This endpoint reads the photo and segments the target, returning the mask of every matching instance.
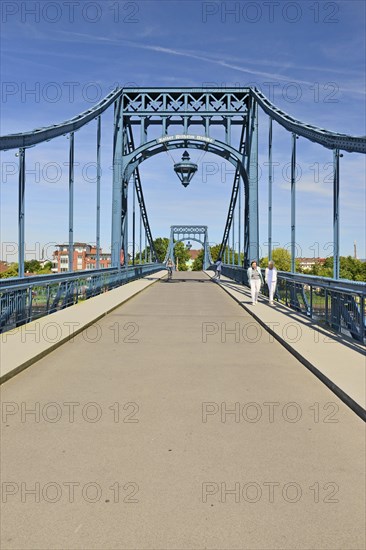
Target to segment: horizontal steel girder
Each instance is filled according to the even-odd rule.
[[[215,89],[199,88],[117,88],[92,108],[65,122],[27,132],[12,134],[0,137],[0,150],[31,147],[37,144],[78,130],[100,115],[122,95],[124,115],[141,117],[152,116],[160,117],[177,115],[185,117],[201,116],[205,118],[214,116],[229,117],[246,114],[251,95],[264,111],[287,130],[312,141],[320,144],[326,148],[344,150],[350,152],[366,153],[366,136],[353,136],[332,132],[298,121],[275,106],[258,89],[249,88],[219,88]]]

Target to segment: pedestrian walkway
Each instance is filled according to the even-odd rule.
[[[127,301],[153,284],[166,275],[166,271],[162,270],[153,274],[131,282],[87,300],[56,312],[49,316],[42,317],[29,323],[3,333],[0,339],[0,382],[2,383],[26,368],[87,328],[93,323],[123,303]]]
[[[174,273],[172,282],[161,279],[2,385],[1,471],[2,475],[1,550],[80,550],[194,550],[201,549],[292,550],[360,550],[365,548],[365,434],[363,421],[260,325],[257,321],[204,273]]]
[[[250,289],[225,276],[221,276],[220,286],[231,296],[264,327],[300,360],[334,391],[354,410],[365,419],[366,399],[366,369],[365,346],[351,339],[347,340],[342,336],[330,331],[288,307],[275,301],[273,307],[269,306],[268,298],[261,294],[257,305],[252,305]],[[206,272],[212,277],[212,272]]]

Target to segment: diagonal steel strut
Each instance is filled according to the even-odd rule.
[[[224,253],[228,240],[237,200],[238,192],[240,184],[240,168],[238,164],[235,173],[231,196],[227,218],[222,241],[220,248],[219,257],[223,258]],[[245,147],[245,131],[247,126],[243,120],[243,123],[240,140],[239,147],[239,151],[244,157]]]
[[[138,201],[145,230],[149,245],[152,252],[153,257],[157,260],[159,259],[156,252],[153,240],[147,213],[143,194],[139,169],[135,168],[134,173],[133,171],[134,184]],[[133,152],[135,148],[133,134],[131,125],[127,122],[127,141],[128,153]]]

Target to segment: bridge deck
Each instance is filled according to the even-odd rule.
[[[255,320],[203,274],[177,273],[171,282],[160,281],[99,321],[96,328],[80,334],[2,386],[3,410],[15,412],[2,420],[2,491],[2,549],[9,549],[268,549],[364,549],[364,475],[364,423],[287,351],[258,326]],[[239,322],[240,334],[230,334],[223,333],[234,328]],[[40,418],[24,412],[33,406]],[[26,494],[33,487],[37,494]]]

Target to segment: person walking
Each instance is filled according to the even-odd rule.
[[[168,279],[169,281],[172,277],[172,273],[174,265],[171,259],[172,258],[169,258],[166,264],[168,271]]]
[[[216,271],[214,277],[214,278],[218,278],[216,279],[220,280],[222,267],[222,261],[220,257],[219,257],[215,263],[215,267]]]
[[[269,291],[269,304],[273,306],[273,300],[276,289],[277,281],[277,270],[274,266],[274,262],[273,261],[269,261],[268,266],[265,271],[265,281],[267,284]]]
[[[247,271],[248,279],[249,285],[250,283],[252,301],[252,305],[256,305],[258,302],[258,296],[261,286],[263,283],[263,279],[262,274],[260,269],[257,265],[257,261],[252,261],[250,266]]]

